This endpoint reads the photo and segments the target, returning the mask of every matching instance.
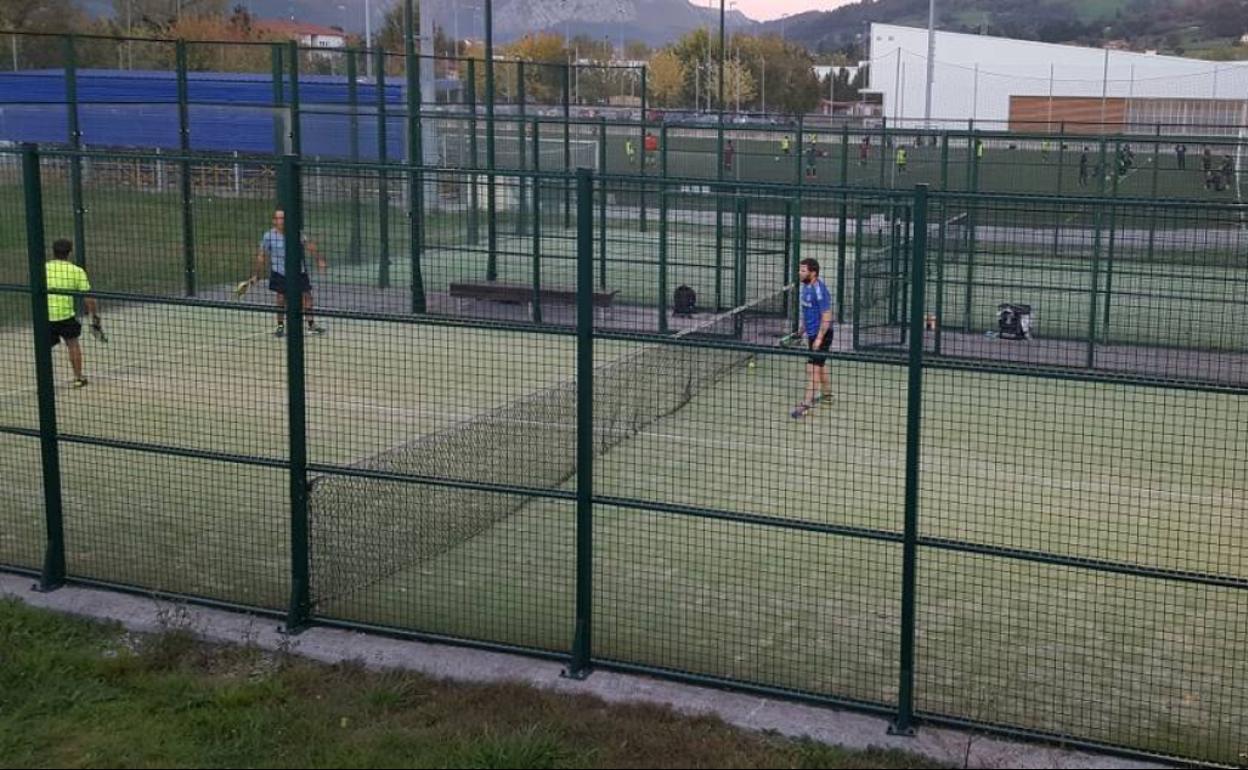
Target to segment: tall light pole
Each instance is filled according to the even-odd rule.
[[[366,49],[371,50],[372,46],[371,0],[364,0],[365,11],[364,15],[365,25],[365,45]],[[372,77],[372,62],[373,56],[365,56],[366,76]]]
[[[935,14],[936,0],[929,0],[928,41],[927,64],[927,76],[925,100],[925,127],[931,128],[932,99],[934,77],[935,55]]]
[[[725,84],[724,80],[725,68],[725,0],[720,0],[719,31],[718,98],[718,104],[721,124],[725,105]]]

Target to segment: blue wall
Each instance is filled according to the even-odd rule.
[[[176,73],[165,71],[82,70],[77,73],[80,124],[86,146],[100,148],[179,149]],[[273,154],[274,148],[273,79],[270,75],[192,72],[188,74],[189,113],[191,146],[194,151]],[[0,73],[0,141],[63,144],[68,143],[68,118],[64,70],[33,70]],[[345,77],[305,75],[299,81],[303,154],[341,159],[348,157],[350,120],[346,114],[347,86]],[[378,140],[375,107],[378,92],[374,83],[358,82],[357,92],[362,114],[358,117],[360,158],[370,160],[377,158]],[[405,119],[391,116],[386,122],[386,148],[389,159],[405,159]],[[406,108],[402,83],[386,84],[385,97],[388,109],[399,113]]]

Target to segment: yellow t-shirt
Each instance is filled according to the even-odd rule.
[[[46,276],[49,293],[48,300],[49,321],[55,322],[69,319],[75,317],[74,298],[69,295],[50,293],[59,290],[64,291],[85,292],[91,289],[86,271],[71,262],[61,259],[54,259],[46,262]]]

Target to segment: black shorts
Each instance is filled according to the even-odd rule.
[[[78,339],[81,335],[82,331],[81,323],[75,318],[71,318],[50,322],[50,332],[51,344],[54,348],[62,340],[69,341]]]
[[[286,294],[286,276],[280,273],[273,272],[270,276],[268,287],[271,291],[284,295]],[[311,288],[310,278],[307,273],[303,273],[300,277],[300,281],[302,293],[311,293]]]
[[[834,334],[833,330],[830,326],[824,337],[822,345],[818,347],[818,351],[826,354],[830,350]],[[808,364],[824,367],[829,356],[816,354],[808,357],[807,360]],[[812,351],[816,351],[815,344],[816,336],[807,337],[808,348]]]

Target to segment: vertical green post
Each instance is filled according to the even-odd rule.
[[[565,63],[561,71],[561,79],[563,131],[564,181],[564,203],[563,210],[564,228],[571,227],[571,188],[568,175],[572,174],[570,115],[571,82],[570,69],[570,64]]]
[[[470,112],[469,125],[469,145],[470,167],[474,170],[478,168],[478,138],[476,86],[475,73],[475,59],[468,59],[467,64],[468,83],[467,88],[467,94]],[[479,186],[478,175],[474,173],[470,175],[469,206],[467,224],[469,245],[479,245]]]
[[[62,496],[50,325],[48,313],[42,191],[39,157],[34,145],[25,145],[22,157],[29,284],[34,336],[34,354],[39,418],[43,495],[45,514],[46,540],[43,568],[39,588],[43,591],[54,590],[64,584],[66,572]]]
[[[880,152],[879,181],[879,188],[883,190],[887,186],[887,172],[888,156],[890,155],[889,136],[886,120],[881,127]]]
[[[289,488],[291,511],[291,594],[286,627],[288,631],[295,631],[307,625],[311,614],[309,556],[308,496],[303,311],[301,301],[286,302],[286,360],[288,383],[289,469]],[[286,216],[285,245],[287,275],[297,276],[303,273],[304,257],[301,235],[303,231],[303,203],[299,167],[295,155],[286,155],[282,160],[279,172],[279,197]]]
[[[270,48],[272,93],[272,98],[274,111],[273,122],[274,155],[285,155],[288,151],[286,143],[287,131],[282,118],[282,108],[285,104],[284,85],[284,46],[280,43],[272,43]]]
[[[790,274],[788,283],[795,288],[790,303],[792,328],[797,329],[797,315],[799,311],[797,291],[801,257],[802,243],[802,199],[799,197],[791,201],[793,213],[792,238],[792,256],[790,260]]]
[[[358,61],[358,51],[349,48],[346,52],[347,64],[347,95],[349,114],[349,126],[348,151],[350,162],[354,165],[360,162],[359,136]],[[352,264],[361,262],[362,220],[359,171],[352,171],[351,177],[350,232],[348,248],[348,259]]]
[[[658,329],[660,334],[666,334],[669,330],[668,309],[668,191],[664,187],[660,186],[659,193],[659,241],[658,264]]]
[[[1106,140],[1102,137],[1100,143],[1098,177],[1098,201],[1095,205],[1094,222],[1093,255],[1089,291],[1089,311],[1086,362],[1087,369],[1095,369],[1095,350],[1097,331],[1099,280],[1102,237],[1102,216],[1105,194],[1105,172],[1107,168]]]
[[[1110,316],[1114,263],[1116,248],[1116,238],[1117,210],[1116,201],[1119,195],[1120,182],[1117,165],[1115,165],[1112,187],[1112,194],[1115,204],[1111,204],[1109,215],[1109,228],[1105,270],[1105,294],[1103,310],[1103,321],[1100,333],[1105,340],[1109,341]],[[1121,140],[1115,140],[1115,158],[1120,157],[1121,149]]]
[[[495,69],[493,39],[493,0],[484,0],[484,12],[485,38],[484,45],[486,134],[487,226],[487,281],[496,281],[498,274],[497,185],[496,131],[495,120]]]
[[[905,518],[903,539],[901,624],[899,670],[898,714],[889,731],[893,734],[910,735],[914,733],[914,710],[915,650],[917,610],[920,469],[922,459],[921,446],[923,363],[923,318],[925,302],[925,265],[927,230],[927,185],[918,185],[915,190],[914,207],[915,236],[913,240],[910,272],[912,276],[909,317],[910,337],[908,364],[908,389],[905,497]]]
[[[583,680],[590,672],[592,656],[593,564],[593,464],[594,455],[593,386],[594,370],[593,347],[594,340],[593,277],[593,175],[588,169],[579,169],[576,176],[577,186],[577,469],[576,580],[575,625],[572,653],[566,676]]]
[[[187,47],[185,40],[177,40],[175,46],[179,131],[179,147],[182,157],[180,161],[180,187],[182,211],[182,228],[185,284],[184,288],[186,296],[191,297],[196,296],[196,264],[191,173],[191,164],[188,156],[191,151],[189,113],[189,88],[187,71],[188,65]]]
[[[841,165],[840,184],[842,188],[838,227],[837,268],[837,324],[844,324],[845,316],[847,256],[847,237],[848,199],[847,190],[849,183],[849,135],[848,124],[844,124],[842,128],[841,143]]]
[[[747,234],[748,208],[746,199],[742,197],[734,197],[734,281],[733,304],[738,308],[745,304],[747,295],[748,272],[747,253]],[[740,312],[733,315],[734,339],[742,339],[744,330],[744,318]]]
[[[516,123],[517,132],[518,170],[522,172],[526,169],[527,165],[525,156],[528,148],[526,142],[525,130],[527,125],[526,112],[525,61],[516,61],[518,90],[518,119]],[[515,232],[519,237],[526,234],[527,203],[526,196],[527,178],[521,174],[516,177],[518,200],[518,213]]]
[[[724,183],[724,113],[722,99],[722,82],[720,82],[721,98],[718,105],[718,118],[716,126],[716,153],[715,160],[717,185],[715,198],[716,204],[715,237],[715,305],[717,313],[724,310],[722,281],[724,269],[724,197],[726,190]],[[739,275],[735,277],[738,282],[741,278]]]
[[[1058,138],[1057,196],[1063,196],[1064,162],[1066,140],[1063,122]],[[1061,210],[1059,206],[1054,226],[1053,253],[1054,258],[1058,257],[1060,252],[1061,222]]]
[[[934,351],[936,355],[941,355],[941,320],[943,316],[944,281],[944,271],[948,233],[948,203],[942,201],[940,208],[939,240],[937,251],[935,313],[936,322],[934,331]],[[949,175],[949,137],[947,132],[941,132],[941,163],[940,186],[941,191],[948,191]]]
[[[301,138],[301,124],[299,86],[299,51],[297,42],[292,40],[287,43],[287,54],[290,60],[289,68],[290,92],[289,102],[290,128],[290,153],[300,158],[302,157]]]
[[[86,267],[88,250],[85,240],[85,208],[83,184],[83,160],[79,152],[83,148],[77,85],[77,60],[75,36],[71,34],[64,37],[66,95],[69,141],[74,153],[70,159],[71,204],[73,212],[74,248],[75,262],[81,267]],[[75,300],[75,306],[81,305],[81,300]]]
[[[979,205],[978,201],[972,200],[967,214],[966,237],[966,254],[967,260],[965,278],[963,331],[968,333],[972,330],[974,293],[974,280],[976,245],[976,232],[977,214]],[[969,167],[968,193],[974,194],[978,192],[979,182],[979,140],[977,132],[971,132],[971,161]]]
[[[377,153],[379,166],[378,173],[378,212],[379,244],[378,287],[382,289],[389,288],[391,281],[391,268],[389,218],[390,199],[388,185],[388,173],[384,167],[388,162],[388,122],[385,71],[386,62],[384,49],[378,48],[373,51],[376,75],[375,79],[377,124]]]
[[[603,175],[597,179],[599,211],[599,285],[604,291],[607,286],[607,209],[608,188]],[[600,121],[599,134],[599,162],[600,174],[605,174],[607,165],[607,121],[604,115]]]
[[[1153,162],[1150,197],[1155,204],[1158,196],[1161,139],[1160,134],[1161,128],[1159,124],[1156,128],[1156,137],[1154,141]],[[1149,226],[1149,234],[1147,251],[1150,264],[1154,255],[1156,230],[1156,215],[1157,211],[1154,207],[1148,216]]]
[[[412,0],[404,0],[403,17],[404,22],[407,125],[408,201],[408,246],[411,275],[409,308],[412,313],[424,313],[426,309],[426,300],[423,282],[422,257],[423,242],[424,190],[423,168],[424,163],[421,113],[423,98],[421,87],[421,62],[415,48],[415,11]]]
[[[532,319],[535,323],[542,323],[541,300],[541,232],[541,203],[542,181],[540,177],[540,120],[535,117],[533,121],[532,152],[533,161],[532,194],[533,203],[532,208],[533,216],[532,239],[532,282],[533,286]]]
[[[804,152],[804,125],[802,116],[798,115],[795,137],[796,140],[794,157],[796,185],[800,187],[803,183],[804,174],[803,171],[802,160]]]
[[[640,115],[639,138],[639,150],[640,166],[639,173],[643,178],[646,174],[647,156],[645,142],[647,122],[647,66],[643,64],[640,73]],[[647,187],[644,180],[639,187],[639,229],[642,233],[647,232],[648,225],[647,220]]]
[[[855,225],[855,266],[853,322],[853,347],[855,351],[861,349],[860,333],[862,326],[862,314],[863,300],[862,296],[863,270],[863,206],[861,202],[856,205],[857,213]]]

